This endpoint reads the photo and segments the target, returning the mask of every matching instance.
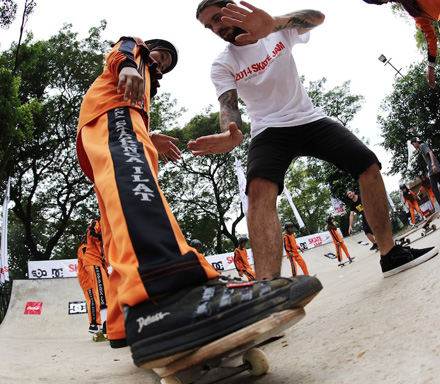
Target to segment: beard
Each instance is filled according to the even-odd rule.
[[[235,40],[238,35],[242,34],[247,33],[247,31],[241,28],[235,26],[231,26],[233,27],[224,28],[219,31],[219,34],[222,39],[230,43],[235,43],[236,41]]]

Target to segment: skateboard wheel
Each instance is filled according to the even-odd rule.
[[[269,363],[266,356],[262,350],[254,348],[247,350],[243,356],[243,363],[249,363],[252,368],[248,369],[249,373],[254,376],[259,376],[265,374],[269,369]]]
[[[426,232],[422,232],[421,235],[423,237],[427,236],[426,235]]]
[[[433,231],[437,229],[435,228],[437,228],[435,224],[432,224],[431,227]]]
[[[170,377],[163,378],[160,380],[160,384],[182,384],[180,380],[176,377],[174,377],[170,376]]]
[[[412,243],[410,242],[412,241],[408,238],[404,240],[406,241],[405,242],[408,244]]]

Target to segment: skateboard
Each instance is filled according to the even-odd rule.
[[[352,264],[350,263],[354,262],[355,256],[353,256],[351,261],[348,260],[344,262],[339,264],[338,262],[338,266],[342,268],[343,267],[347,264]]]
[[[92,336],[92,340],[96,342],[107,340],[107,335],[106,335],[101,331],[99,331]]]
[[[395,245],[399,245],[410,244],[411,240],[407,237],[414,233],[421,229],[424,231],[421,234],[422,237],[426,236],[428,233],[433,231],[437,228],[435,224],[431,224],[432,221],[439,216],[439,212],[434,212],[433,214],[429,216],[423,221],[419,223],[413,228],[409,231],[400,236],[395,239]]]
[[[281,336],[286,329],[298,322],[305,316],[304,308],[297,308],[275,313],[268,317],[200,348],[164,359],[148,363],[141,367],[145,369],[152,369],[161,379],[160,384],[179,384],[183,383],[175,375],[179,373],[187,373],[199,369],[196,379],[185,383],[189,384],[210,384],[219,382],[248,370],[252,376],[259,376],[265,374],[269,368],[269,363],[263,351],[257,347]],[[232,361],[241,356],[244,363],[231,366]]]

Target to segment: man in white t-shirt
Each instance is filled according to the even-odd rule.
[[[243,136],[240,130],[242,123],[238,107],[238,96],[245,102],[251,121],[251,142],[247,161],[248,226],[258,280],[279,276],[282,257],[282,233],[276,206],[277,197],[283,190],[285,172],[294,158],[301,156],[312,156],[332,163],[359,180],[366,216],[376,236],[381,253],[381,267],[385,277],[415,266],[437,254],[438,250],[434,247],[420,250],[399,247],[394,245],[388,211],[388,203],[377,157],[358,138],[342,125],[326,116],[323,111],[313,105],[301,83],[291,51],[295,44],[307,43],[311,30],[323,23],[325,17],[320,11],[304,10],[274,17],[242,0],[241,7],[230,0],[204,0],[198,6],[196,17],[203,25],[229,44],[213,63],[211,75],[220,104],[220,134],[205,136],[189,143],[188,147],[194,155],[217,154],[229,151],[241,143]]]

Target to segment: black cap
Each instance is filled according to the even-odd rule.
[[[410,144],[411,143],[417,142],[420,143],[422,142],[420,138],[416,137],[412,137],[410,140]]]
[[[145,43],[150,50],[150,51],[154,51],[163,50],[169,52],[171,56],[171,62],[170,66],[163,71],[161,72],[164,74],[170,72],[176,66],[178,59],[178,52],[176,48],[173,44],[166,40],[160,39],[152,39],[145,41]]]
[[[362,0],[365,2],[369,4],[372,4],[381,5],[385,3],[379,0]]]

